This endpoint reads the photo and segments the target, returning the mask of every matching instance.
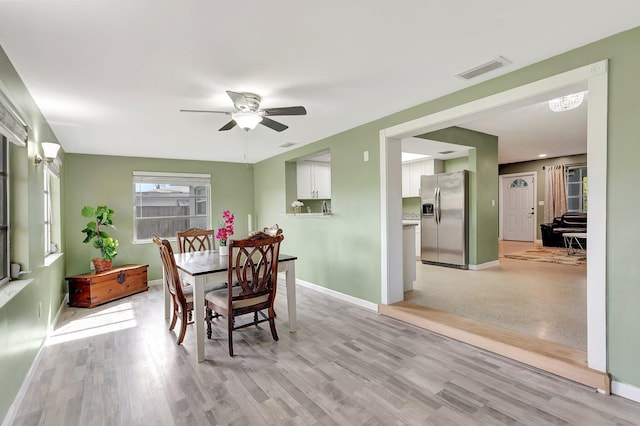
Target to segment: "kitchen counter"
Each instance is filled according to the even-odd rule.
[[[415,253],[415,231],[414,227],[418,224],[413,223],[409,224],[405,224],[403,220],[403,251],[402,255],[403,261],[403,288],[404,292],[413,290],[413,283],[416,279],[416,260],[414,255]]]

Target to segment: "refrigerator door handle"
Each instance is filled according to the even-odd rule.
[[[440,189],[438,186],[435,191],[435,219],[436,223],[440,223],[440,212],[441,214],[440,207]]]

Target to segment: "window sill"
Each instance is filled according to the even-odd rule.
[[[288,213],[283,216],[288,217],[328,217],[332,216],[332,213],[300,213],[296,214]]]
[[[14,280],[10,281],[3,285],[0,289],[0,310],[17,295],[21,291],[29,285],[34,279],[24,279],[22,280]]]
[[[44,259],[44,266],[47,267],[51,266],[54,263],[59,259],[63,257],[63,253],[54,253],[47,255]]]

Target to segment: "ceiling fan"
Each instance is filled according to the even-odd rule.
[[[286,130],[289,127],[268,117],[270,116],[280,116],[307,115],[306,107],[300,106],[269,108],[260,109],[261,97],[255,93],[245,92],[235,92],[227,90],[226,92],[232,100],[236,111],[219,111],[203,110],[181,109],[181,112],[219,113],[231,116],[232,120],[219,129],[219,131],[227,131],[237,126],[246,131],[252,130],[259,124],[263,125],[279,132]]]

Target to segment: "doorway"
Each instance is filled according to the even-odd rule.
[[[381,186],[381,302],[386,305],[403,300],[402,278],[401,199],[400,140],[405,137],[437,130],[463,123],[491,112],[526,104],[549,96],[551,92],[577,84],[587,84],[590,98],[588,117],[589,123],[587,141],[588,167],[592,178],[589,185],[590,213],[590,239],[593,243],[588,251],[587,300],[588,367],[606,373],[606,237],[607,99],[607,61],[602,61],[518,87],[385,129],[380,131]]]
[[[536,211],[535,200],[537,191],[536,186],[535,172],[519,174],[500,175],[499,197],[500,201],[499,221],[500,227],[499,237],[501,240],[534,242],[536,234]]]

